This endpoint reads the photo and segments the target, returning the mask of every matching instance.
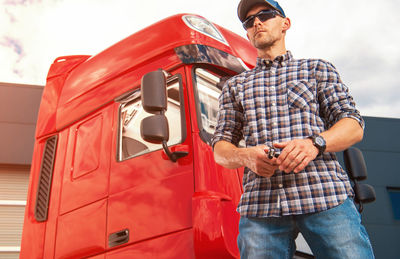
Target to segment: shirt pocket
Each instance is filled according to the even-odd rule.
[[[315,110],[316,106],[315,90],[316,88],[314,84],[304,81],[297,81],[293,82],[289,82],[287,86],[287,98],[288,104],[290,108],[297,108],[303,110]]]

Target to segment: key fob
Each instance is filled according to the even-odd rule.
[[[269,159],[272,159],[273,157],[278,158],[279,156],[279,155],[274,148],[270,147],[272,148],[267,149],[269,150],[264,150],[266,154],[267,154]]]

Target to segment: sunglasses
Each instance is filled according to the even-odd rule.
[[[274,10],[263,10],[254,15],[252,15],[246,18],[246,19],[242,24],[245,30],[249,29],[249,28],[253,27],[255,19],[256,18],[258,18],[261,22],[265,22],[265,21],[270,19],[276,17],[277,15],[282,16],[278,11]]]

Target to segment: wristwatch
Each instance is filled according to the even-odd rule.
[[[326,142],[324,138],[320,135],[313,135],[309,137],[312,141],[314,146],[317,147],[318,151],[319,151],[318,156],[322,154],[326,149]]]

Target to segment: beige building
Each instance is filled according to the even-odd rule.
[[[4,83],[0,83],[0,190],[0,258],[19,258],[20,243],[29,179],[30,166],[32,157],[36,122],[43,88],[42,86]]]

